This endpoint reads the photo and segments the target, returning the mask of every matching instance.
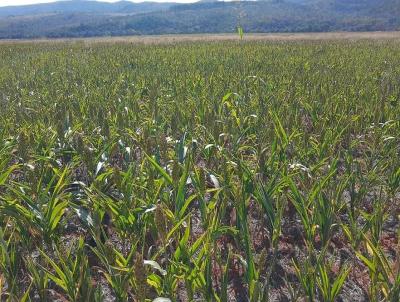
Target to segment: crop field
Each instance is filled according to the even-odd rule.
[[[119,43],[87,43],[80,41],[49,43],[1,43],[0,48],[0,301],[218,301],[400,301],[400,40],[317,41],[232,41],[197,41],[154,45]]]

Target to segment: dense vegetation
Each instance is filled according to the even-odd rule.
[[[76,13],[99,14],[107,15],[112,14],[128,14],[143,13],[153,11],[166,9],[175,4],[177,4],[172,2],[152,2],[150,1],[135,3],[128,1],[122,1],[110,3],[106,2],[89,0],[65,0],[54,2],[15,6],[10,6],[0,7],[0,17],[39,15],[58,14],[72,14]]]
[[[164,297],[155,301],[295,301],[303,297],[311,301],[398,301],[400,296],[399,228],[400,202],[400,64],[400,42],[238,42],[147,45],[71,43],[2,44],[0,48],[0,217],[0,298],[9,301],[146,301]]]
[[[91,1],[80,1],[78,5],[76,1],[47,4],[16,8],[0,8],[0,38],[77,37],[129,35],[188,33],[233,33],[240,24],[246,32],[314,32],[337,31],[369,31],[400,30],[400,0],[280,0],[258,1],[237,1],[229,2],[203,1],[185,5],[145,3],[137,4],[122,2],[113,4],[107,3],[98,3]]]

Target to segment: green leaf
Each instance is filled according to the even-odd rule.
[[[237,31],[238,29],[238,34],[239,34],[241,41],[243,39],[244,31],[243,33],[243,28],[240,26],[238,26]]]
[[[189,176],[190,160],[187,160],[182,176],[180,178],[177,190],[176,198],[176,202],[175,207],[176,205],[176,213],[178,213],[178,218],[182,217],[184,213],[183,212],[181,216],[181,210],[183,206],[185,201],[185,197],[187,182],[187,180]]]
[[[67,201],[62,201],[64,202],[59,202],[52,210],[50,220],[50,230],[52,230],[52,231],[56,228],[64,213],[69,204],[69,202]]]
[[[0,185],[4,185],[7,179],[11,173],[19,167],[19,165],[14,165],[10,167],[6,170],[7,171],[1,173],[0,176]]]
[[[351,270],[350,266],[346,268],[343,268],[334,282],[332,286],[331,293],[331,301],[333,302],[337,296],[340,292],[341,289],[345,282],[347,277]]]
[[[170,185],[173,185],[173,180],[171,176],[157,163],[154,159],[146,154],[146,157],[147,159],[152,165],[161,175],[166,182]]]

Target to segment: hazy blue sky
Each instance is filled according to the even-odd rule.
[[[53,2],[56,0],[0,0],[0,6],[18,5],[31,4],[38,3]],[[164,2],[196,2],[193,0],[175,0],[177,1],[171,0],[153,0],[151,1]],[[104,0],[102,1],[109,2],[117,2],[118,0]],[[132,2],[140,2],[145,1],[147,0],[135,0]]]

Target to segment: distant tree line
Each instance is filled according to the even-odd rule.
[[[239,21],[245,32],[252,32],[256,33],[265,32],[314,32],[337,31],[375,31],[400,30],[400,0],[365,0],[361,1],[351,0],[320,1],[316,0],[291,1],[285,0],[275,0],[273,1],[239,2],[201,2],[190,4],[174,5],[162,10],[145,13],[116,15],[104,13],[64,13],[0,18],[0,38],[77,37],[131,35],[168,34],[215,33],[224,33],[235,32]]]

